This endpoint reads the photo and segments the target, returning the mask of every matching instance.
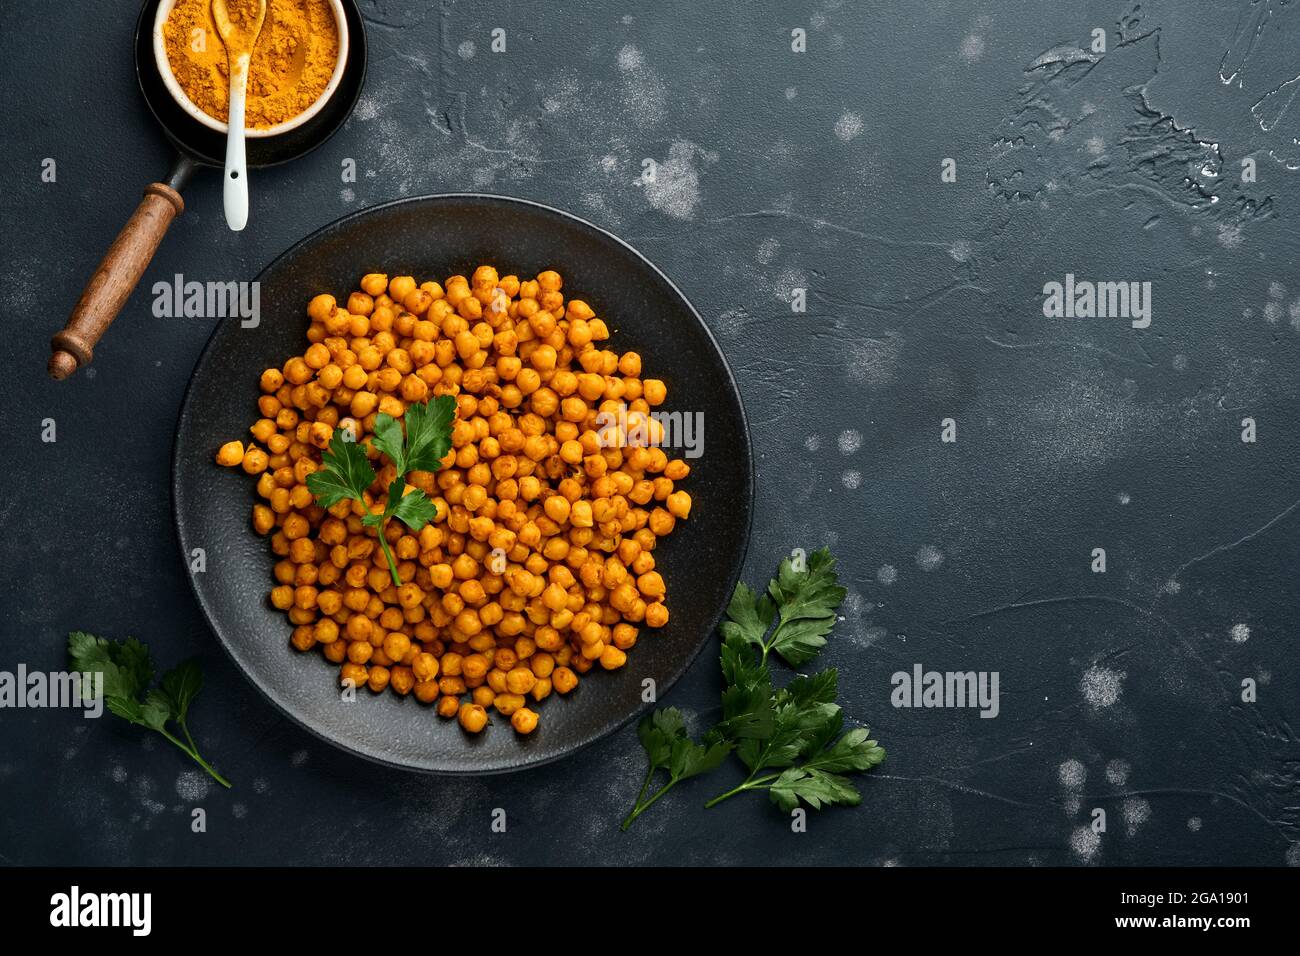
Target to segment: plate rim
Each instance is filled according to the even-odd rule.
[[[209,631],[242,677],[281,715],[339,751],[387,768],[440,777],[485,777],[521,772],[554,763],[612,736],[648,712],[687,674],[717,631],[727,608],[725,602],[718,608],[700,641],[668,679],[662,682],[655,700],[645,703],[598,732],[543,757],[479,769],[422,767],[361,750],[303,720],[278,698],[236,656],[199,588],[182,539],[184,523],[180,510],[179,440],[190,416],[196,374],[210,354],[226,320],[221,320],[213,327],[191,370],[180,405],[172,438],[169,486],[173,527],[186,580]],[[756,480],[752,438],[743,393],[717,337],[691,301],[664,271],[636,248],[612,232],[584,218],[548,204],[509,195],[474,192],[445,192],[399,198],[358,209],[318,227],[277,255],[258,272],[253,281],[260,282],[266,274],[327,233],[375,213],[406,205],[433,204],[449,200],[468,200],[528,207],[566,220],[614,242],[657,276],[686,306],[719,359],[736,402],[745,461],[744,520],[741,544],[728,575],[726,593],[733,593],[742,575],[752,537]]]

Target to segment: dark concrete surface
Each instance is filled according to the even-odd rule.
[[[44,378],[47,344],[146,183],[165,174],[171,154],[139,102],[130,59],[134,4],[40,2],[1,7],[0,117],[7,173],[0,205],[0,298],[5,330],[0,393],[8,447],[0,515],[0,668],[58,669],[70,628],[147,640],[164,666],[198,653],[208,679],[192,720],[205,751],[238,785],[219,792],[152,733],[63,711],[0,711],[0,863],[1188,864],[1300,864],[1300,745],[1296,738],[1299,517],[1296,361],[1300,356],[1300,271],[1296,267],[1300,106],[1291,106],[1300,8],[1271,0],[1118,2],[542,4],[364,1],[372,59],[366,90],[347,128],[308,159],[253,176],[251,226],[238,236],[223,226],[218,176],[199,177],[147,278],[249,279],[288,245],[339,215],[399,196],[468,189],[518,195],[576,211],[634,243],[679,284],[718,334],[742,385],[758,457],[758,501],[747,578],[759,584],[792,547],[834,546],[851,591],[825,659],[841,669],[847,712],[871,726],[891,755],[863,784],[863,806],[814,814],[802,835],[761,797],[701,809],[736,766],[667,797],[625,836],[616,829],[639,784],[643,758],[631,727],[558,765],[504,777],[445,781],[382,769],[333,751],[273,712],[228,661],[200,617],[178,562],[168,495],[169,453],[179,400],[212,321],[152,317],[147,289],[134,297],[87,372],[58,385]],[[915,666],[1000,673],[1000,715],[890,707],[891,674]],[[1042,285],[1070,274],[1093,280],[1152,282],[1152,321],[1044,318]],[[713,654],[705,654],[667,700],[707,721],[719,688]],[[1105,55],[1086,52],[1094,27],[1105,30]],[[207,810],[207,834],[190,832],[193,807]],[[647,157],[659,165],[653,186],[637,182]],[[791,52],[793,27],[807,30],[807,53]],[[1106,549],[1106,574],[1090,571],[1093,548]],[[958,442],[939,441],[944,418],[957,422]],[[492,28],[506,30],[507,52],[491,52]],[[956,183],[939,181],[944,158],[956,159]],[[44,158],[57,160],[57,182],[41,182]],[[1258,441],[1241,441],[1243,418],[1256,420]],[[1096,808],[1107,812],[1104,834],[1087,829]],[[808,289],[806,314],[789,305],[796,288]],[[507,832],[489,828],[496,807],[507,810]],[[47,418],[57,421],[57,443],[39,438]],[[1242,702],[1242,680],[1255,681],[1258,701]],[[350,157],[359,179],[339,181]]]

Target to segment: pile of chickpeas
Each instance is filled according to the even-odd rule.
[[[480,265],[470,278],[454,275],[442,283],[371,273],[342,305],[330,294],[317,295],[308,306],[308,349],[260,375],[259,419],[251,426],[252,442],[223,444],[215,460],[258,477],[252,524],[278,557],[270,600],[293,624],[291,644],[300,651],[319,650],[339,667],[342,685],[413,696],[473,734],[484,729],[493,708],[521,734],[534,732],[539,718],[531,706],[554,693],[568,694],[592,668],[621,669],[643,626],[661,629],[669,619],[664,581],[656,568],[655,543],[691,512],[691,497],[675,486],[691,469],[662,450],[663,429],[650,410],[666,400],[663,381],[642,377],[641,355],[602,348],[610,330],[585,301],[563,297],[561,275],[548,269],[529,281]],[[363,514],[380,512],[396,467],[369,442],[379,412],[401,419],[408,406],[443,394],[457,399],[451,449],[437,472],[412,472],[405,478],[437,504],[437,517],[417,533],[391,518],[382,530],[396,558],[400,586],[395,584],[374,528],[362,525]],[[343,500],[327,510],[316,503],[306,483],[339,427],[363,442],[378,476],[362,502]]]

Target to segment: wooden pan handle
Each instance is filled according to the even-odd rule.
[[[53,379],[62,380],[92,360],[94,347],[122,308],[150,262],[172,221],[185,207],[180,193],[166,184],[157,182],[148,186],[138,207],[111,245],[82,293],[64,329],[52,338],[48,372]]]

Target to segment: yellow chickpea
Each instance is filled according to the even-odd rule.
[[[525,707],[521,707],[511,715],[511,724],[515,731],[524,735],[531,734],[536,728],[538,724],[538,717],[537,713]]]
[[[683,519],[688,517],[691,509],[692,501],[689,493],[682,491],[675,491],[667,496],[665,503],[667,510],[673,517]]]
[[[238,441],[230,441],[221,446],[216,455],[216,461],[218,465],[229,467],[240,465],[245,458],[244,445]]]
[[[559,666],[553,671],[552,678],[552,683],[555,691],[561,694],[566,694],[573,690],[578,684],[578,676],[567,666]]]
[[[536,682],[537,678],[527,666],[518,666],[508,671],[506,678],[506,687],[511,694],[524,695],[531,691]]]
[[[375,693],[380,693],[387,688],[391,676],[391,672],[387,666],[377,665],[370,668],[370,675],[367,683],[370,690]]]
[[[316,321],[322,321],[333,312],[337,305],[334,296],[327,294],[321,294],[314,297],[310,302],[307,310],[309,317]]]
[[[644,614],[644,618],[646,625],[652,628],[662,628],[667,624],[669,617],[669,611],[665,604],[661,602],[647,604]]]
[[[487,713],[482,705],[471,703],[465,703],[459,707],[459,723],[466,732],[474,734],[481,732],[486,727],[488,720]]]
[[[433,682],[439,672],[439,663],[437,657],[427,652],[420,652],[412,664],[412,671],[417,680],[421,682]]]
[[[412,670],[405,666],[396,666],[391,669],[390,686],[393,691],[403,696],[409,694],[415,685],[415,680]]]
[[[496,694],[493,701],[493,706],[504,716],[510,716],[525,705],[525,698],[521,695],[507,692]]]

